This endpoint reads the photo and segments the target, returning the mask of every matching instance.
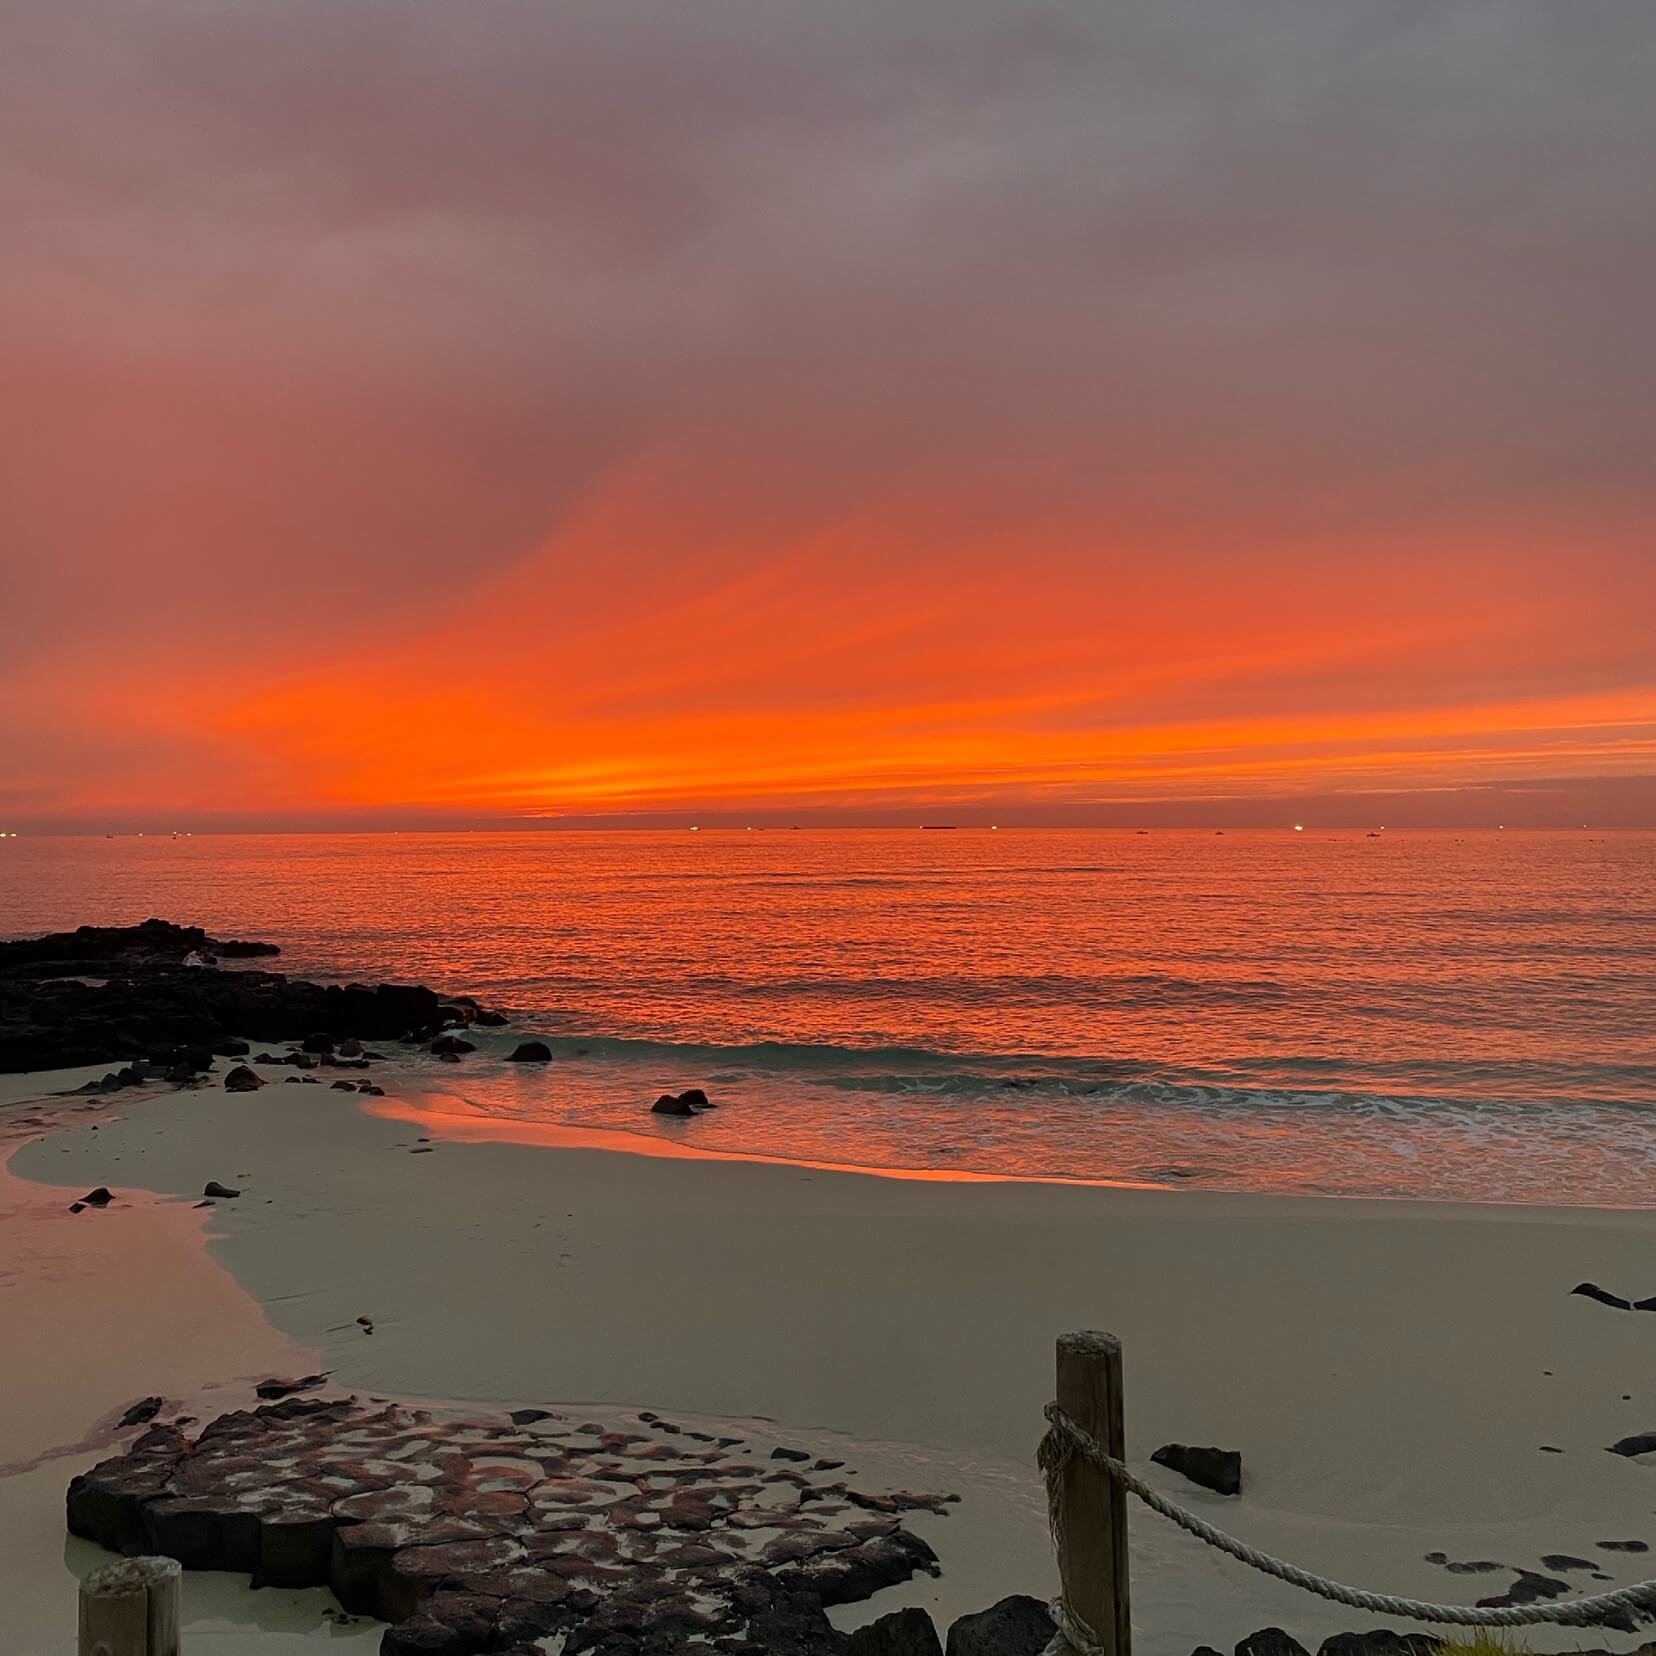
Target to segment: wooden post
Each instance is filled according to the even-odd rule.
[[[78,1656],[180,1656],[180,1564],[172,1558],[142,1557],[123,1560],[93,1572],[80,1583]]]
[[[1065,1601],[1074,1616],[1089,1628],[1104,1656],[1130,1656],[1129,1568],[1125,1489],[1101,1468],[1077,1455],[1070,1459],[1062,1476],[1063,1524],[1059,1565]],[[1080,1331],[1058,1337],[1055,1399],[1060,1408],[1114,1457],[1124,1459],[1122,1348],[1118,1339],[1106,1332]]]

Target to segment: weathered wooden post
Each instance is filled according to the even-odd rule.
[[[80,1583],[78,1656],[180,1656],[180,1565],[175,1559],[160,1557],[129,1558],[94,1571]]]
[[[1090,1630],[1103,1656],[1130,1656],[1131,1645],[1126,1492],[1105,1470],[1076,1454],[1067,1461],[1062,1478],[1062,1520],[1059,1565],[1065,1601],[1074,1617]],[[1082,1330],[1058,1337],[1055,1393],[1057,1405],[1112,1456],[1124,1460],[1122,1345],[1113,1334]]]

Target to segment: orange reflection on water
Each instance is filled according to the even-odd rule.
[[[429,1128],[454,1141],[526,1144],[549,1148],[599,1150],[663,1159],[749,1163],[909,1181],[972,1184],[1038,1184],[1145,1190],[1166,1188],[1151,1182],[1124,1179],[1002,1173],[940,1168],[907,1168],[856,1164],[692,1146],[654,1135],[489,1115],[471,1108],[464,1100],[442,1093],[416,1093],[402,1097],[361,1097],[361,1106],[368,1114]]]

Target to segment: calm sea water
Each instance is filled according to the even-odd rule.
[[[0,935],[162,916],[282,944],[285,970],[320,977],[420,980],[513,1009],[518,1027],[552,1037],[558,1062],[528,1073],[487,1052],[459,1067],[431,1064],[433,1078],[512,1135],[549,1122],[672,1136],[712,1148],[880,1167],[1114,1179],[1182,1187],[1656,1206],[1656,834],[1343,834],[909,831],[14,839],[0,843]],[[704,1084],[722,1107],[686,1127],[647,1114],[657,1091]]]

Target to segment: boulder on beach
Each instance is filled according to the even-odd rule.
[[[544,1041],[530,1040],[519,1044],[508,1057],[507,1061],[537,1063],[550,1062],[552,1057],[551,1049]]]
[[[475,1045],[464,1038],[452,1035],[442,1035],[432,1042],[429,1050],[439,1056],[454,1056],[475,1051]]]
[[[225,1075],[223,1084],[226,1091],[233,1092],[249,1092],[264,1087],[265,1081],[246,1065],[237,1065]]]
[[[1318,1656],[1431,1656],[1444,1644],[1440,1638],[1425,1632],[1400,1633],[1390,1629],[1372,1629],[1365,1632],[1347,1632],[1329,1636],[1319,1647]]]
[[[1235,1646],[1234,1656],[1310,1656],[1305,1647],[1280,1628],[1272,1626],[1256,1631],[1245,1638]]]
[[[946,1656],[1040,1656],[1057,1630],[1046,1604],[1028,1595],[1011,1595],[983,1611],[960,1618],[950,1626],[947,1637]]]
[[[106,1187],[99,1186],[79,1199],[83,1206],[100,1207],[109,1205],[113,1199],[111,1191]]]
[[[1174,1443],[1159,1447],[1151,1456],[1153,1462],[1167,1467],[1199,1485],[1224,1495],[1235,1495],[1241,1492],[1241,1456],[1239,1451]]]
[[[205,1186],[203,1192],[204,1197],[215,1199],[234,1199],[239,1197],[241,1193],[240,1189],[226,1186],[215,1180],[209,1180]]]
[[[930,1615],[923,1609],[911,1607],[886,1614],[851,1633],[845,1647],[846,1656],[943,1656],[943,1648]]]

